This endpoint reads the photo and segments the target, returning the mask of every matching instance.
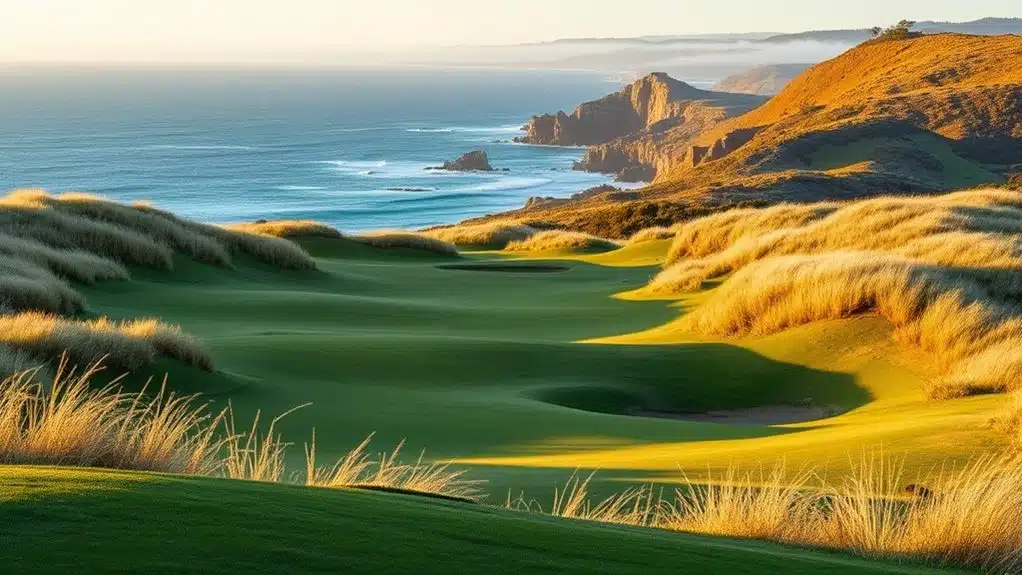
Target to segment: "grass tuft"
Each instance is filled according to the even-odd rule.
[[[407,249],[427,251],[445,255],[458,255],[458,250],[453,244],[431,236],[420,233],[395,230],[394,231],[384,230],[356,236],[352,239],[379,249]]]
[[[524,240],[511,242],[504,249],[511,252],[520,252],[558,250],[598,250],[607,251],[619,248],[620,244],[614,241],[579,232],[560,230],[547,230],[535,234]]]
[[[174,473],[211,474],[219,467],[220,441],[217,436],[220,416],[211,414],[202,406],[196,406],[191,398],[178,397],[162,388],[153,396],[124,393],[111,386],[95,389],[90,386],[91,379],[101,369],[97,364],[82,371],[67,368],[66,362],[60,365],[51,385],[45,386],[36,382],[36,372],[28,371],[10,376],[0,384],[0,464],[36,464],[142,470]]]
[[[505,248],[509,243],[525,240],[539,232],[534,228],[513,220],[501,220],[478,224],[462,224],[445,227],[426,229],[422,233],[454,245],[480,249],[500,250]]]
[[[226,229],[250,234],[267,235],[282,238],[320,237],[331,238],[343,238],[342,233],[336,229],[316,221],[306,220],[273,220],[247,223],[230,224],[222,226]]]

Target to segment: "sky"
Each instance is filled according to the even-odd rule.
[[[433,46],[509,44],[576,37],[616,37],[733,32],[784,32],[836,28],[859,28],[892,23],[900,19],[960,21],[989,16],[1022,16],[1022,4],[1015,0],[695,0],[73,0],[0,0],[0,62],[238,62],[277,59],[327,58],[331,55],[407,51]]]

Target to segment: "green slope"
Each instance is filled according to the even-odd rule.
[[[754,342],[705,342],[672,328],[682,306],[698,305],[699,295],[673,303],[616,296],[644,285],[670,242],[651,242],[600,255],[544,254],[555,260],[515,259],[514,266],[548,266],[547,273],[496,271],[480,264],[506,255],[474,254],[460,260],[405,250],[381,250],[347,241],[317,240],[305,243],[320,263],[320,272],[282,272],[242,260],[236,271],[216,268],[180,258],[173,274],[135,269],[133,281],[86,287],[92,311],[117,317],[156,316],[180,324],[209,343],[221,372],[209,375],[163,361],[151,375],[169,374],[173,389],[205,393],[220,407],[230,400],[242,422],[256,413],[276,414],[306,403],[312,404],[288,417],[279,429],[298,447],[291,452],[294,469],[303,469],[301,446],[315,428],[321,460],[338,457],[375,430],[377,449],[388,449],[406,437],[409,455],[426,448],[428,458],[454,458],[476,466],[471,477],[489,480],[488,492],[501,499],[510,490],[545,495],[578,467],[602,470],[600,478],[676,480],[680,466],[692,478],[734,463],[750,464],[784,458],[841,472],[860,451],[882,445],[894,455],[906,454],[908,470],[927,469],[947,458],[962,460],[1000,440],[984,423],[1002,400],[988,397],[945,402],[926,402],[918,390],[926,360],[904,360],[888,342],[889,329],[869,319],[810,326]],[[836,418],[797,425],[731,424],[629,416],[636,411],[693,412],[808,402],[851,412]]]
[[[733,541],[556,519],[423,498],[366,492],[314,489],[245,482],[64,469],[0,467],[0,564],[4,573],[239,573],[437,573],[821,573],[925,573],[931,571],[910,566],[869,562],[831,553],[792,549],[770,544]]]

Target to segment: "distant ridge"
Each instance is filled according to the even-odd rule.
[[[928,21],[918,22],[914,28],[919,31],[932,34],[939,33],[957,33],[962,34],[987,35],[1022,34],[1022,18],[999,18],[989,17],[973,21],[957,23]],[[811,31],[775,35],[759,40],[764,43],[783,43],[801,41],[813,41],[851,43],[858,43],[869,39],[871,34],[869,29],[839,29]]]

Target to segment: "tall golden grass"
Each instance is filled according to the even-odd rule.
[[[940,375],[928,384],[927,392],[934,398],[950,398],[977,393],[1005,391],[1022,387],[1014,375],[1022,365],[1022,310],[1015,301],[1022,288],[1022,194],[1005,190],[977,190],[924,198],[881,198],[840,205],[826,204],[741,211],[751,224],[714,216],[682,226],[671,252],[681,255],[647,286],[654,293],[675,293],[699,289],[707,280],[725,279],[708,301],[681,320],[687,328],[720,336],[761,335],[816,321],[875,311],[897,327],[897,338],[931,352]],[[797,223],[771,230],[763,222],[774,222],[779,214]]]
[[[503,249],[512,242],[525,240],[539,232],[535,228],[514,220],[500,220],[475,224],[464,224],[428,229],[421,232],[427,235],[455,245],[479,249]]]
[[[40,190],[15,190],[0,199],[0,265],[25,267],[26,261],[61,278],[89,283],[101,280],[123,280],[129,278],[124,263],[168,269],[173,269],[175,252],[203,262],[226,267],[232,266],[231,253],[243,253],[267,263],[289,269],[311,269],[316,266],[311,257],[295,244],[255,228],[233,230],[186,220],[167,212],[144,205],[124,205],[91,195],[71,193],[54,196]],[[14,290],[3,290],[1,297]]]
[[[557,490],[550,513],[556,516],[728,537],[775,541],[794,545],[841,550],[873,558],[910,559],[934,565],[978,568],[995,573],[1018,572],[1022,567],[1022,532],[1016,527],[1022,519],[1022,468],[1016,458],[981,457],[964,466],[947,468],[909,482],[899,462],[875,454],[863,456],[850,475],[832,487],[813,469],[790,474],[782,462],[769,471],[743,472],[735,467],[700,484],[684,478],[672,498],[654,493],[652,487],[633,488],[594,503],[588,496],[589,479],[573,478],[563,490]],[[543,512],[539,506],[522,498],[505,503],[512,509]],[[905,490],[914,485],[912,494]]]
[[[464,479],[465,470],[452,470],[449,463],[424,463],[423,454],[412,464],[401,463],[398,458],[404,442],[399,443],[390,453],[380,453],[373,458],[367,450],[374,435],[370,435],[330,467],[318,467],[316,461],[315,433],[312,442],[306,445],[306,485],[317,487],[341,487],[368,488],[439,495],[449,498],[473,501],[481,500],[484,496],[480,489],[481,481]]]
[[[212,358],[198,340],[182,332],[179,327],[168,325],[153,319],[132,320],[117,322],[104,318],[92,320],[78,320],[37,312],[23,312],[11,314],[0,314],[0,345],[11,348],[39,363],[54,365],[65,355],[72,363],[84,365],[102,361],[114,368],[132,371],[145,367],[157,357],[170,357],[209,371],[214,367]]]
[[[246,223],[242,223],[223,225],[225,229],[253,234],[269,235],[281,238],[320,237],[333,238],[342,238],[343,234],[336,229],[316,221],[304,220],[271,220]]]
[[[628,243],[633,245],[652,241],[663,240],[674,238],[681,226],[676,225],[671,227],[660,226],[645,228],[635,233],[629,238]]]
[[[612,240],[597,237],[586,233],[561,230],[547,230],[535,234],[523,240],[509,242],[504,249],[510,252],[522,252],[572,249],[577,250],[600,250],[607,251],[619,248],[620,244]]]
[[[82,371],[70,368],[66,360],[51,377],[37,369],[23,369],[32,359],[0,345],[0,372],[13,371],[0,381],[0,464],[34,464],[112,468],[224,477],[230,479],[287,483],[297,479],[286,471],[286,451],[290,447],[276,430],[277,423],[295,409],[274,418],[266,430],[261,430],[258,413],[249,429],[238,428],[231,406],[214,413],[196,396],[177,396],[162,386],[156,394],[124,392],[114,383],[96,389],[89,383],[103,368],[97,363]],[[317,468],[314,433],[312,444],[306,447],[307,475],[296,480],[309,486],[367,488],[430,494],[477,502],[482,496],[478,481],[465,480],[464,471],[452,470],[447,463],[425,463],[422,456],[412,463],[398,461],[402,443],[390,452],[373,457],[367,453],[371,435],[331,467]]]
[[[1022,451],[1022,393],[1015,393],[1011,398],[1008,404],[1001,414],[993,418],[990,423],[993,428],[1003,434],[1014,448]]]
[[[455,245],[424,233],[395,230],[381,230],[352,237],[356,241],[381,249],[406,249],[426,251],[444,255],[457,255],[458,251]]]
[[[36,371],[28,371],[13,375],[0,383],[0,464],[39,464],[94,467],[197,474],[214,474],[220,464],[218,458],[221,441],[217,435],[220,416],[210,413],[187,398],[178,397],[162,388],[153,396],[123,393],[110,386],[94,390],[89,382],[100,368],[96,365],[82,371],[71,369],[63,362],[49,386],[35,382]]]

